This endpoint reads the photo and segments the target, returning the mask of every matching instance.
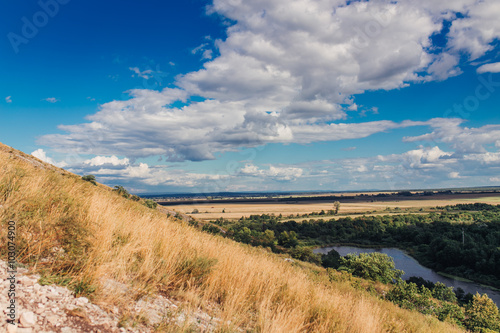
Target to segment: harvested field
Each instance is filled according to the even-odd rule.
[[[426,211],[433,207],[440,206],[453,205],[461,203],[472,203],[479,202],[491,204],[500,204],[500,194],[486,193],[488,194],[469,193],[471,194],[450,194],[426,197],[408,197],[407,199],[399,197],[396,200],[390,197],[386,198],[369,198],[358,197],[349,201],[355,202],[341,202],[341,204],[338,217],[347,216],[353,217],[360,214],[373,215],[380,215],[409,212],[418,213],[421,208]],[[203,203],[176,205],[170,205],[168,208],[179,212],[187,214],[199,220],[213,220],[222,217],[228,219],[238,219],[243,216],[266,214],[273,214],[286,216],[300,214],[298,215],[308,214],[314,212],[327,211],[333,209],[333,203],[328,203],[311,201],[302,203],[278,203],[274,202],[264,203]],[[195,210],[199,210],[198,214],[191,214]],[[401,210],[395,211],[398,207]]]

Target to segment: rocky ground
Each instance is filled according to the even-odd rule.
[[[10,311],[8,307],[10,283],[6,263],[0,260],[0,302],[2,318],[0,325],[0,332],[39,333],[114,332],[147,332],[162,331],[161,327],[189,327],[192,331],[205,332],[215,331],[218,320],[199,310],[188,312],[181,309],[182,305],[162,296],[146,297],[134,303],[126,310],[113,307],[107,311],[83,297],[76,297],[68,288],[52,285],[39,285],[39,275],[29,273],[27,269],[19,268],[16,277],[15,291],[16,295],[15,325],[8,323]],[[109,280],[104,284],[111,288],[120,289],[126,292],[126,286],[113,281]]]

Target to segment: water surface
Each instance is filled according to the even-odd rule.
[[[474,294],[478,292],[482,294],[486,293],[499,307],[500,303],[500,292],[491,289],[472,282],[465,282],[442,276],[438,274],[434,271],[419,264],[418,261],[413,258],[400,249],[394,248],[363,248],[348,246],[335,246],[333,247],[326,247],[315,249],[314,253],[326,254],[333,249],[337,251],[341,256],[345,256],[350,253],[369,253],[378,252],[386,254],[392,257],[394,260],[396,268],[404,271],[406,273],[402,276],[403,280],[413,276],[421,277],[432,282],[441,282],[448,286],[452,286],[455,290],[459,287],[463,289],[466,293],[470,293]]]

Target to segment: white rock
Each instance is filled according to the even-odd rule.
[[[61,328],[61,333],[75,333],[75,330],[69,327],[65,327]]]
[[[18,327],[17,329],[17,333],[30,333],[34,332],[32,330],[32,328],[24,328]]]
[[[51,315],[53,316],[48,316],[46,317],[47,321],[53,325],[59,324],[58,323],[59,319],[58,318],[56,315]]]
[[[78,298],[77,299],[77,303],[82,304],[86,304],[90,301],[85,297],[80,297]]]
[[[22,327],[28,328],[29,327],[33,327],[36,323],[36,316],[33,312],[29,311],[24,311],[26,312],[22,312],[19,319],[20,325]]]
[[[36,281],[34,279],[30,279],[29,277],[24,276],[20,278],[19,281],[23,286],[32,286],[34,285]]]

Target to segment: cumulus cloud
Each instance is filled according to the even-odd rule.
[[[295,166],[315,170],[323,170],[317,175],[311,172],[302,178],[310,184],[318,182],[318,177],[324,182],[334,184],[339,189],[381,189],[428,188],[460,186],[490,185],[494,178],[498,178],[498,173],[500,169],[500,156],[496,153],[469,154],[458,156],[452,151],[446,151],[437,146],[422,146],[399,154],[380,155],[371,157],[348,158],[308,162]],[[484,164],[488,164],[488,168],[484,168]]]
[[[458,119],[436,119],[429,124],[434,128],[433,132],[413,137],[405,137],[404,141],[408,142],[429,141],[437,142],[438,141],[446,143],[455,149],[455,154],[467,154],[484,153],[488,151],[485,146],[493,144],[498,148],[500,148],[500,125],[487,125],[477,128],[462,127],[461,124],[465,121]]]
[[[91,166],[95,166],[112,165],[112,166],[127,165],[129,164],[129,159],[125,158],[124,159],[120,159],[114,155],[109,157],[103,156],[97,156],[91,159],[84,161],[84,164],[87,164]]]
[[[242,168],[240,170],[240,174],[246,176],[269,178],[278,181],[291,181],[301,177],[303,174],[303,169],[296,167],[281,167],[269,166],[269,169],[262,169],[252,164],[247,164]]]
[[[44,101],[46,101],[50,103],[55,103],[59,102],[59,99],[58,99],[54,97],[48,97],[50,98],[45,98]]]
[[[181,169],[173,168],[163,165],[150,165],[144,162],[132,163],[129,159],[125,158],[121,159],[115,156],[98,156],[91,159],[69,165],[65,163],[69,171],[79,174],[94,174],[98,179],[106,184],[133,184],[133,186],[170,186],[188,188],[201,188],[208,182],[218,182],[229,177],[228,175],[208,174],[189,172]],[[54,161],[50,159],[52,164]]]
[[[450,28],[450,39],[449,43],[452,49],[465,51],[470,55],[471,59],[476,59],[493,49],[492,42],[500,37],[500,23],[498,19],[498,14],[500,11],[500,3],[495,0],[485,0],[481,1],[462,1],[468,4],[464,7],[465,11],[462,11],[465,15],[461,18],[454,20]]]
[[[12,97],[11,96],[7,96],[5,99],[6,103],[12,103]]]
[[[491,49],[492,43],[500,34],[500,27],[496,15],[499,4],[493,0],[421,1],[402,0],[397,2],[381,0],[370,1],[310,0],[214,0],[209,12],[225,17],[234,23],[227,28],[227,39],[214,41],[218,54],[214,59],[207,42],[192,50],[194,54],[202,54],[206,61],[200,70],[178,76],[174,87],[162,91],[132,90],[130,100],[103,103],[98,112],[88,117],[89,123],[59,126],[66,133],[43,136],[39,142],[61,151],[74,151],[100,155],[118,155],[133,158],[160,155],[171,161],[215,159],[215,153],[273,143],[305,143],[360,138],[402,127],[433,125],[429,122],[403,122],[381,121],[349,124],[348,112],[360,112],[353,96],[367,91],[403,88],[410,84],[443,79],[460,74],[459,61],[463,51],[475,59]],[[433,45],[431,37],[443,32],[444,20],[451,22],[447,46]],[[425,136],[406,139],[412,141],[450,137],[449,127],[436,127],[436,131]],[[464,152],[477,151],[463,135],[457,142]],[[142,71],[136,67],[130,67],[136,75],[147,79],[153,74],[151,70]],[[191,96],[201,97],[201,101],[190,101]],[[174,103],[179,101],[187,104],[181,107]],[[471,133],[478,138],[481,133]]]
[[[497,63],[491,63],[480,66],[477,70],[478,75],[479,74],[488,73],[499,73],[500,71],[500,62],[495,62]]]
[[[37,149],[31,153],[31,155],[45,162],[61,168],[63,168],[67,166],[68,165],[67,163],[63,161],[61,162],[57,162],[48,156],[47,156],[46,152],[42,149]]]

